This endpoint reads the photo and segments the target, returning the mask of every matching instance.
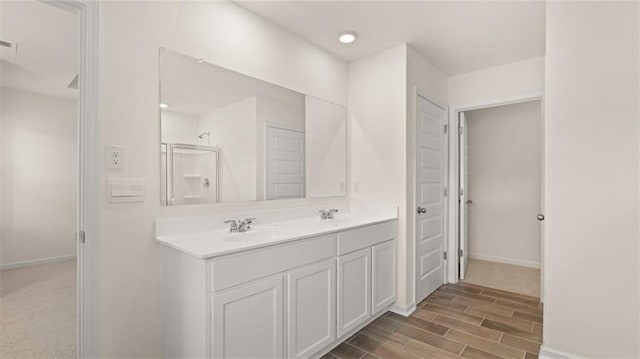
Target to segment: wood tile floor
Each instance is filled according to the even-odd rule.
[[[397,358],[499,358],[528,359],[537,358],[542,339],[542,305],[538,298],[466,283],[444,285],[418,305],[416,311],[408,318],[389,312],[371,323],[323,357],[323,359],[348,358],[384,359]]]

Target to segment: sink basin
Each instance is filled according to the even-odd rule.
[[[322,220],[321,223],[322,225],[336,227],[340,226],[349,225],[353,223],[353,219],[349,218],[332,218],[334,219]]]
[[[282,237],[292,233],[292,231],[282,228],[254,228],[249,231],[241,233],[240,232],[234,233],[227,233],[223,236],[223,240],[228,241],[237,241],[241,242],[248,241],[246,242],[252,241],[273,240]]]

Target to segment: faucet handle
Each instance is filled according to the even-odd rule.
[[[233,233],[238,231],[238,224],[236,220],[225,220],[224,223],[226,224],[230,224],[229,232]]]
[[[247,218],[242,222],[247,222],[245,223],[249,224],[253,223],[256,219],[257,218]]]
[[[334,218],[334,214],[339,211],[336,209],[330,209],[328,210],[319,210],[318,212],[320,213],[321,217],[321,219],[332,219]]]

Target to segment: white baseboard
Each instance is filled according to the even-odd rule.
[[[403,316],[408,317],[416,310],[416,306],[415,302],[410,304],[406,307],[400,306],[396,304],[392,305],[389,309],[389,311],[390,311]]]
[[[547,347],[543,344],[540,349],[539,356],[540,359],[577,359],[581,357],[574,355],[554,349]]]
[[[12,263],[0,264],[0,271],[5,270],[25,267],[43,264],[50,263],[58,262],[72,259],[76,258],[76,254],[71,254],[69,255],[61,256],[44,258]]]
[[[469,258],[500,263],[514,265],[527,267],[534,268],[541,268],[540,262],[537,262],[521,260],[508,258],[491,256],[484,255],[472,253],[469,253]]]

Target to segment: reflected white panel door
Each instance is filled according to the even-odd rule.
[[[420,301],[437,289],[444,281],[445,216],[445,208],[444,193],[446,177],[445,168],[447,153],[445,132],[446,110],[418,95],[416,113],[416,243],[416,274],[417,278],[416,291],[416,302]]]
[[[305,134],[304,132],[268,126],[266,130],[266,192],[268,200],[295,198],[305,198]]]
[[[459,198],[459,246],[460,250],[459,255],[459,278],[464,280],[468,264],[469,223],[468,208],[470,203],[468,180],[468,143],[467,124],[465,116],[462,111],[459,115],[459,167],[459,183],[460,187],[458,192]]]

